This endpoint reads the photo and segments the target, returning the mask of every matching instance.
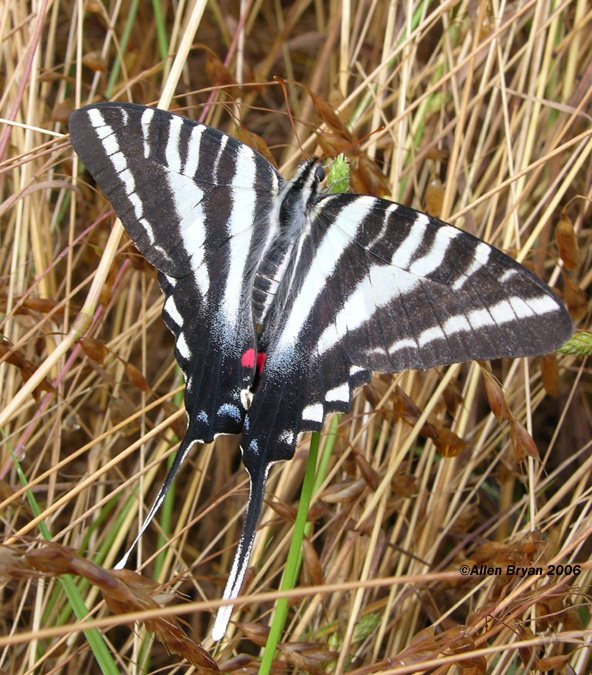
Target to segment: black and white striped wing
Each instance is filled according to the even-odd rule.
[[[397,372],[469,360],[538,355],[557,349],[572,333],[572,322],[565,308],[550,288],[520,264],[484,242],[452,226],[406,207],[374,197],[347,194],[326,197],[317,202],[310,227],[299,249],[295,278],[299,280],[274,324],[268,325],[262,338],[269,337],[265,366],[252,405],[246,415],[242,446],[246,465],[251,449],[258,458],[263,451],[271,462],[291,457],[297,433],[320,430],[328,413],[348,411],[354,390],[370,378],[370,371]]]
[[[252,385],[255,369],[256,337],[252,309],[252,279],[270,231],[269,210],[282,180],[268,161],[242,143],[210,127],[167,112],[129,104],[99,104],[73,112],[69,123],[72,145],[109,199],[140,252],[157,268],[166,298],[163,315],[176,340],[175,354],[187,381],[186,405],[193,439],[208,443],[218,433],[241,433],[245,407],[240,393]]]
[[[252,299],[253,276],[272,232],[270,225],[271,207],[283,180],[269,162],[242,143],[215,129],[174,114],[138,105],[105,103],[82,108],[71,115],[69,123],[71,141],[78,155],[105,193],[138,249],[158,270],[160,283],[166,295],[162,316],[175,337],[175,355],[186,379],[185,401],[189,426],[169,473],[139,533],[140,537],[159,507],[189,449],[196,443],[212,441],[218,434],[238,434],[242,430],[247,401],[245,395],[253,384],[257,363],[257,346]]]
[[[316,223],[334,252],[332,266],[323,272],[327,279],[322,305],[310,302],[305,307],[312,318],[303,325],[316,324],[318,354],[322,359],[338,348],[344,350],[353,363],[374,370],[385,372],[419,369],[468,360],[539,355],[557,349],[572,333],[572,322],[563,304],[549,287],[524,267],[488,244],[450,225],[404,206],[366,196],[344,195],[321,199]],[[332,319],[322,321],[328,310]]]

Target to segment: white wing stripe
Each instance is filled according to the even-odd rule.
[[[449,246],[452,241],[462,233],[455,228],[443,226],[439,228],[437,232],[431,247],[426,255],[414,261],[409,270],[411,273],[423,277],[427,276],[437,269],[442,264]]]
[[[223,136],[219,144],[218,151],[212,167],[212,175],[216,177],[220,161],[225,149],[228,142],[228,136]],[[251,186],[252,184],[252,177],[248,176],[246,185]],[[235,179],[232,183],[236,186],[240,186],[242,184]],[[240,170],[241,161],[237,161],[237,169]],[[238,177],[238,171],[237,174]]]
[[[543,315],[549,313],[553,313],[557,312],[557,305],[555,299],[548,296],[543,295],[527,300],[523,300],[520,298],[512,298],[511,301],[518,300],[527,304],[534,314],[539,315]]]
[[[467,319],[465,315],[458,315],[450,318],[445,322],[443,326],[443,330],[446,335],[452,335],[461,332],[468,332],[472,330],[471,326]]]
[[[496,324],[502,324],[515,319],[517,316],[511,303],[505,300],[504,300],[488,308],[491,315]]]
[[[92,126],[97,136],[102,142],[108,136],[112,135],[113,131],[111,127],[105,123],[104,118],[100,110],[96,109],[90,109],[87,113]]]
[[[326,401],[330,402],[339,401],[345,402],[349,402],[350,397],[349,384],[345,383],[341,385],[332,389],[328,390],[325,396]]]
[[[206,232],[205,217],[203,210],[203,192],[194,181],[181,174],[171,171],[166,174],[171,197],[179,220],[179,228],[185,249],[191,258],[191,266],[195,273],[196,282],[201,294],[205,296],[209,288],[210,281],[207,266],[204,260]]]
[[[419,283],[418,278],[405,271],[385,265],[375,265],[370,270],[368,275],[360,281],[357,287],[349,296],[343,307],[336,316],[334,322],[325,329],[319,338],[318,347],[320,353],[324,354],[339,342],[350,332],[358,328],[371,318],[376,311],[393,301],[398,296],[402,296],[412,291]]]
[[[399,340],[395,341],[388,349],[390,355],[391,355],[403,349],[417,349],[417,343],[414,339],[406,338]],[[374,349],[369,353],[382,353],[382,349]]]
[[[129,169],[125,155],[119,149],[119,145],[113,129],[110,125],[106,124],[102,113],[97,109],[90,109],[88,113],[89,120],[107,155],[111,161],[114,169],[118,176],[125,186],[125,191],[128,198],[133,207],[136,218],[143,227],[146,235],[153,246],[155,239],[155,234],[151,225],[143,216],[144,209],[140,197],[136,192],[135,180],[132,173]],[[147,115],[143,114],[143,118]]]
[[[184,322],[183,318],[178,309],[175,302],[174,296],[172,293],[167,299],[164,304],[163,310],[167,313],[168,317],[179,327],[183,326]]]
[[[494,325],[494,321],[490,313],[487,309],[480,309],[471,311],[467,314],[467,318],[473,330],[478,330],[485,327]]]
[[[149,136],[150,125],[154,115],[154,109],[150,108],[146,108],[142,114],[141,118],[141,122],[143,138],[144,157],[148,158],[150,154],[150,145],[148,140]]]
[[[387,234],[391,226],[389,220],[391,215],[396,212],[400,205],[393,203],[385,210],[384,215],[382,221],[382,226],[379,233],[367,244],[367,248],[370,250]]]
[[[312,272],[307,275],[301,286],[280,336],[279,348],[282,352],[291,345],[305,323],[316,302],[319,295],[325,288],[325,279],[333,273],[342,255],[350,244],[345,238],[341,241],[336,238],[326,235],[316,251],[311,266]],[[332,226],[336,229],[351,229],[349,211],[356,213],[357,226],[356,231],[361,225],[365,217],[371,210],[375,201],[372,197],[361,197],[357,200],[352,202],[341,210]],[[316,272],[322,270],[323,274]],[[351,238],[355,238],[354,232]]]
[[[502,284],[508,283],[506,282],[517,274],[517,270],[511,268],[507,270],[506,270],[499,279],[500,284]]]
[[[423,331],[418,337],[417,342],[420,348],[436,340],[447,339],[445,334],[440,326],[434,326],[430,328]]]
[[[474,256],[470,266],[457,280],[452,287],[455,292],[461,290],[466,281],[475,273],[488,264],[491,252],[491,250],[489,246],[482,242],[475,247]]]
[[[117,172],[121,171],[121,166],[126,166],[127,163],[120,150],[118,142],[114,133],[110,133],[109,135],[105,135],[101,140],[106,153],[111,160]],[[99,128],[102,130],[109,129],[112,131],[110,126],[105,125],[105,126]],[[119,154],[122,157],[118,157]]]
[[[236,188],[232,190],[232,207],[230,217],[226,226],[229,239],[228,246],[228,257],[225,263],[228,269],[228,274],[224,294],[223,311],[227,324],[233,327],[237,325],[242,313],[241,303],[244,299],[241,292],[246,274],[251,233],[249,226],[253,222],[256,202],[252,192],[256,178],[255,156],[252,151],[245,146],[241,146],[240,150],[236,158],[236,170],[232,185],[250,188],[246,190]],[[250,240],[245,241],[245,237],[239,236],[243,231]]]
[[[191,131],[190,138],[187,150],[187,157],[183,172],[186,175],[192,178],[196,175],[199,163],[200,156],[201,140],[202,135],[205,129],[203,125],[193,126]]]
[[[410,262],[417,250],[421,245],[424,239],[426,228],[429,224],[429,219],[425,214],[418,213],[404,241],[396,249],[393,254],[391,262],[395,266],[405,270],[409,269]]]
[[[416,339],[408,338],[398,340],[392,343],[388,350],[390,355],[404,348],[418,349],[425,346],[431,342],[444,339],[458,333],[464,332],[469,333],[480,328],[497,325],[502,325],[512,321],[556,311],[556,306],[552,299],[544,295],[527,301],[515,296],[490,307],[471,311],[466,316],[461,314],[448,318],[442,326],[434,326],[423,331]],[[368,353],[381,353],[383,349],[375,348]]]
[[[304,420],[315,422],[319,422],[319,423],[323,421],[323,405],[320,403],[316,403],[307,406],[303,409],[301,417]]]
[[[120,179],[124,182],[125,187],[127,196],[134,194],[135,188],[135,181],[133,175],[130,170],[126,167],[119,175]],[[138,215],[138,210],[136,207],[136,217],[138,218],[142,216],[143,211],[140,207],[140,212]]]
[[[169,133],[165,151],[165,155],[168,167],[169,170],[177,173],[181,173],[180,136],[182,125],[182,118],[176,116],[170,117],[169,128]]]
[[[186,339],[183,333],[179,333],[176,343],[176,347],[179,353],[184,359],[189,361],[191,357],[191,352],[189,347],[186,341]]]

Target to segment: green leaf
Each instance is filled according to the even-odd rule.
[[[587,356],[592,354],[592,333],[588,332],[580,332],[575,334],[561,347],[557,351],[563,354],[570,355]]]
[[[344,154],[339,154],[337,158],[328,166],[328,192],[331,194],[345,193],[349,186],[349,166],[347,158]]]

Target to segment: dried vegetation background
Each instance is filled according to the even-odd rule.
[[[344,150],[350,158],[354,190],[382,195],[440,216],[510,252],[563,294],[578,327],[586,327],[590,283],[592,14],[586,1],[462,2],[209,2],[205,7],[178,2],[4,1],[1,7],[0,248],[2,508],[0,671],[6,673],[191,672],[188,661],[203,671],[257,672],[289,544],[308,446],[304,437],[295,460],[273,469],[243,605],[220,647],[211,644],[209,630],[235,548],[247,486],[235,439],[225,438],[193,452],[169,500],[138,549],[138,568],[146,578],[108,572],[132,538],[164,475],[166,459],[184,431],[182,381],[173,359],[172,340],[160,318],[161,297],[154,274],[115,228],[109,205],[77,161],[66,136],[69,112],[90,101],[109,99],[149,103],[175,95],[170,106],[267,149],[287,176],[302,157],[295,132],[307,156]],[[285,633],[267,672],[435,673],[590,672],[591,378],[585,359],[571,356],[493,363],[491,371],[476,364],[378,377],[358,395],[353,411],[322,436],[319,487],[314,496],[297,593],[292,593]],[[461,564],[500,567],[501,575],[460,575]],[[545,573],[523,578],[506,573],[509,564],[541,567]],[[120,612],[146,612],[132,630]],[[285,78],[288,106],[273,76]],[[562,261],[553,231],[561,223]]]

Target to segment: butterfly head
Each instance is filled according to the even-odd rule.
[[[292,179],[287,183],[280,201],[280,223],[284,226],[296,227],[299,231],[308,213],[315,205],[320,197],[319,184],[325,179],[325,172],[317,157],[301,163]]]
[[[318,186],[325,178],[325,171],[323,166],[317,157],[313,157],[312,159],[306,160],[299,163],[297,170],[290,183],[293,184],[297,184],[301,189],[305,189],[307,185],[314,185]]]
[[[325,170],[323,166],[317,158],[314,158],[310,161],[315,163],[314,168],[315,179],[318,185],[325,179]]]

